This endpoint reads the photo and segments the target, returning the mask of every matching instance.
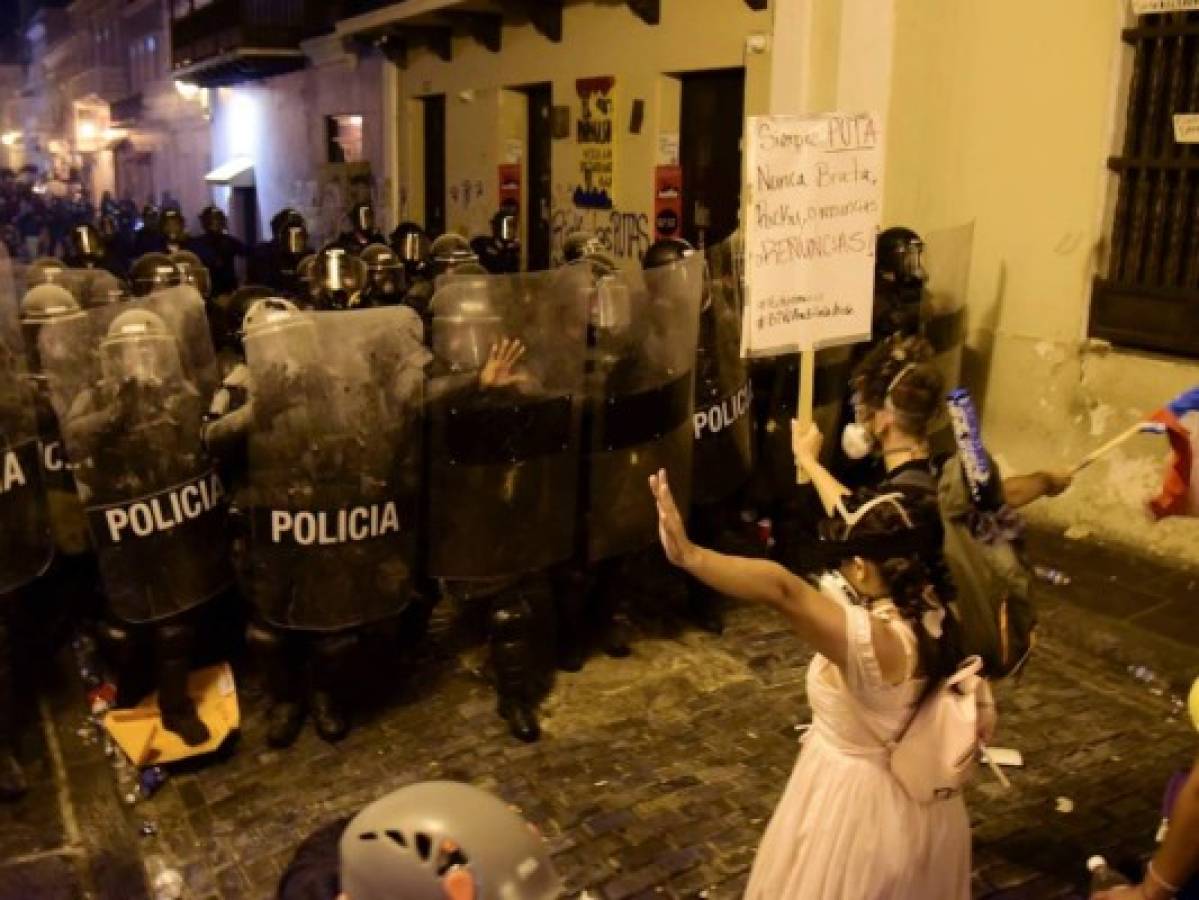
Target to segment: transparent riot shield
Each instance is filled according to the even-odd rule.
[[[425,351],[418,316],[404,308],[309,312],[290,307],[271,312],[247,330],[244,343],[250,375],[251,420],[249,438],[247,593],[260,616],[281,629],[335,631],[398,615],[410,600],[417,553]]]
[[[428,574],[451,579],[488,579],[536,571],[571,558],[576,550],[581,413],[580,403],[586,342],[586,309],[553,273],[444,276],[432,303],[434,360],[430,374],[427,530]],[[503,363],[505,350],[516,360],[510,367]]]
[[[15,286],[11,264],[5,250],[0,246],[0,595],[24,586],[44,572],[52,559],[53,545],[40,469],[40,447],[35,401],[28,375],[14,298]]]
[[[114,615],[133,623],[157,621],[193,608],[221,592],[230,584],[225,490],[199,440],[202,417],[215,384],[213,352],[204,322],[202,302],[181,288],[122,303],[119,315],[107,306],[43,324],[37,336],[37,350],[83,505],[109,603]]]
[[[694,433],[696,438],[693,489],[693,501],[698,504],[716,503],[729,497],[748,479],[753,466],[751,436],[752,432],[751,393],[748,368],[740,353],[741,335],[742,283],[737,275],[736,256],[736,235],[706,250],[708,276],[700,317],[695,383]]]
[[[591,295],[585,409],[586,559],[591,563],[649,547],[657,540],[657,514],[646,480],[661,467],[667,470],[681,510],[686,514],[690,504],[694,440],[693,385],[699,317],[704,277],[704,257],[695,253],[686,260],[640,274],[623,272],[596,277]]]

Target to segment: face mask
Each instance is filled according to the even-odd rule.
[[[875,440],[867,427],[857,422],[845,425],[842,435],[841,443],[844,454],[851,460],[860,460],[869,456],[874,448]]]

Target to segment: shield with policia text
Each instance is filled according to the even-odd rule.
[[[93,309],[42,324],[36,343],[98,559],[106,595],[114,615],[134,623],[159,621],[194,607],[223,591],[230,584],[225,491],[200,441],[202,418],[217,379],[215,361],[200,297],[189,287],[171,287],[127,303]]]
[[[40,468],[40,447],[34,394],[28,375],[14,298],[15,288],[11,263],[5,250],[0,246],[0,596],[26,584],[46,570],[54,553]]]
[[[315,312],[302,311],[286,301],[264,300],[247,315],[244,341],[250,376],[248,511],[250,528],[246,577],[248,595],[260,616],[277,628],[318,631],[340,630],[399,615],[410,600],[415,572],[420,485],[425,350],[419,317],[407,307]]]

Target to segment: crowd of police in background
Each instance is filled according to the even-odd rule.
[[[742,281],[739,237],[698,249],[675,237],[654,243],[637,271],[624,269],[591,234],[570,235],[561,268],[547,273],[522,273],[516,210],[499,209],[486,236],[430,235],[411,222],[382,235],[368,203],[350,209],[345,231],[325,247],[313,248],[303,215],[286,208],[271,218],[271,240],[250,247],[231,235],[222,209],[203,209],[193,232],[178,208],[144,208],[135,228],[115,203],[90,216],[81,216],[49,245],[17,242],[11,292],[20,314],[24,361],[15,366],[37,385],[39,438],[59,455],[41,454],[56,561],[24,590],[43,617],[53,598],[66,603],[89,688],[115,683],[118,705],[131,705],[156,689],[164,727],[197,747],[210,737],[187,690],[187,674],[198,665],[249,651],[269,694],[268,742],[282,748],[294,742],[309,717],[322,739],[337,742],[349,731],[354,703],[378,680],[379,662],[420,645],[436,603],[447,596],[486,612],[498,711],[521,741],[539,738],[537,707],[556,669],[578,671],[595,649],[619,658],[630,654],[627,603],[647,559],[657,558],[657,518],[645,478],[667,468],[698,540],[712,543],[738,528],[799,569],[820,510],[814,494],[797,486],[789,430],[797,409],[798,369],[794,356],[752,365],[740,358]],[[893,228],[879,237],[874,342],[921,332],[925,281],[918,235]],[[95,513],[193,483],[203,506],[231,510],[197,528],[164,528],[139,550],[132,536],[97,542]],[[320,532],[315,548],[279,510],[308,508],[329,517],[358,505],[370,536],[361,542]],[[826,434],[848,415],[849,351],[818,371],[816,404]],[[11,654],[0,639],[0,729],[5,739],[2,791],[19,794],[24,779],[7,745],[16,732]],[[721,605],[713,592],[690,580],[681,610],[690,623],[716,635],[724,629]],[[176,371],[145,382],[147,358]],[[24,209],[33,193],[6,179]],[[852,479],[855,464],[841,456],[839,469]]]

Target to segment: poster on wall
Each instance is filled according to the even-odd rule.
[[[659,165],[655,171],[655,199],[654,222],[655,240],[681,237],[683,190],[681,166],[676,165]]]
[[[580,183],[573,194],[574,206],[584,209],[613,209],[615,157],[615,78],[611,76],[577,79],[576,88],[580,103],[575,132],[580,156]]]
[[[507,163],[499,165],[499,192],[500,206],[513,206],[519,208],[521,201],[521,183],[522,175],[520,163]]]
[[[745,254],[747,298],[743,336],[743,355],[762,356],[817,349],[865,340],[870,338],[873,300],[875,241],[880,222],[883,164],[882,132],[877,116],[869,113],[830,113],[811,116],[769,116],[748,118],[746,135],[749,208]]]

